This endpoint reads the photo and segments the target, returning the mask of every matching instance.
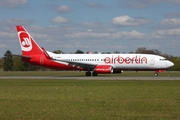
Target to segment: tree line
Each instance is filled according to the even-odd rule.
[[[13,55],[10,50],[7,50],[5,53],[3,58],[0,58],[0,68],[4,70],[5,71],[43,71],[52,70],[50,69],[39,66],[35,66],[25,62],[23,62],[19,56],[13,56]],[[149,54],[153,54],[163,56],[174,63],[174,66],[170,68],[169,68],[166,70],[173,71],[180,71],[180,57],[170,55],[166,54],[162,54],[159,50],[154,49],[150,50],[145,48],[146,47],[141,47],[136,50],[136,52],[129,52],[132,53],[136,53]],[[53,51],[53,53],[60,54],[65,54],[60,50],[57,50]],[[77,54],[83,54],[85,53],[81,50],[78,50],[74,53]],[[110,52],[104,52],[100,54],[107,54],[107,53],[110,54]],[[117,54],[121,53],[118,51],[113,52],[116,54]],[[95,52],[92,52],[95,54],[99,54],[96,50]]]

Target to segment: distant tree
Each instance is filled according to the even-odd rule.
[[[10,50],[7,50],[4,55],[4,59],[3,70],[6,71],[12,71],[13,69],[13,63],[12,54]]]
[[[151,50],[155,53],[153,54],[160,55],[162,54],[159,50],[155,49],[153,49]]]
[[[22,71],[26,68],[25,67],[23,64],[24,63],[21,59],[21,57],[17,56],[13,56],[13,70],[16,71]]]
[[[95,51],[92,53],[97,54],[102,54],[99,52]]]
[[[175,56],[170,55],[166,54],[162,54],[161,56],[162,56],[169,60],[172,60]]]
[[[60,50],[56,50],[52,52],[58,54],[62,54],[64,53]]]
[[[0,69],[3,68],[4,60],[3,56],[1,59],[0,57]]]
[[[102,54],[111,54],[111,52],[102,52]]]
[[[94,54],[98,54],[98,52],[96,51],[93,52]]]
[[[161,55],[161,52],[160,51],[155,49],[149,50],[144,47],[141,47],[137,49],[136,52],[136,53],[149,54]]]
[[[83,54],[85,53],[81,50],[78,50],[74,53],[77,54]]]
[[[117,51],[114,51],[115,54],[119,54],[120,52],[116,50]]]

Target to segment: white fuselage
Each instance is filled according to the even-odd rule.
[[[127,69],[138,70],[142,70],[161,69],[165,69],[170,67],[174,65],[173,63],[167,60],[163,57],[157,55],[145,54],[56,54],[49,52],[47,53],[54,59],[68,61],[79,63],[94,65],[110,65],[114,68],[112,69],[120,69],[124,70]],[[61,62],[59,63],[68,64],[65,62]]]

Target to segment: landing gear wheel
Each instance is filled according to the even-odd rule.
[[[154,76],[157,77],[158,75],[158,73],[154,73]]]
[[[92,74],[93,76],[97,76],[98,74],[94,71]]]
[[[91,76],[91,72],[89,71],[88,71],[84,74],[87,76]]]

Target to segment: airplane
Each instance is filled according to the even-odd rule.
[[[19,25],[20,26],[16,26],[17,31],[20,44],[22,52],[22,55],[18,55],[21,57],[22,61],[30,63],[34,65],[42,66],[53,69],[62,70],[71,70],[86,71],[85,74],[87,76],[96,76],[99,74],[120,73],[121,73],[125,70],[144,71],[155,71],[154,76],[158,76],[158,72],[162,72],[167,68],[171,67],[175,64],[163,57],[158,55],[148,54],[57,54],[47,51],[42,47],[40,47],[23,26]]]

